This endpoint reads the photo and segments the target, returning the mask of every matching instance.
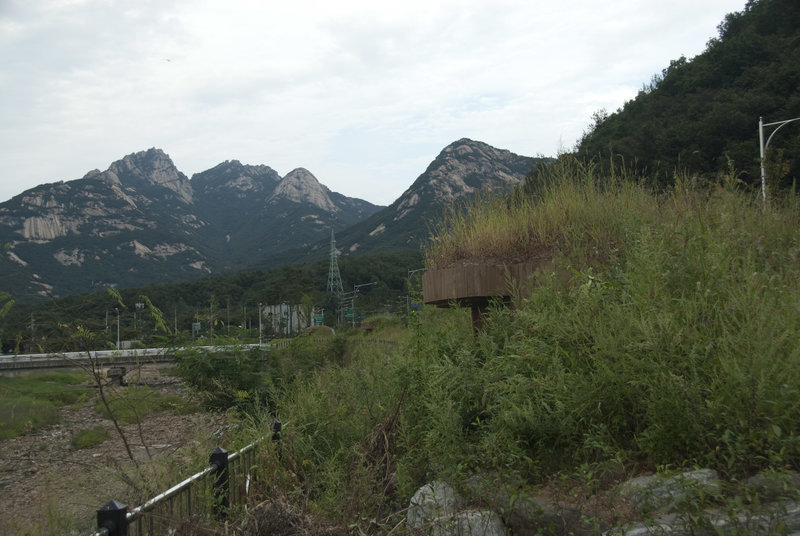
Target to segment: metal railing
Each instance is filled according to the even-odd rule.
[[[218,447],[209,456],[209,466],[129,511],[127,505],[112,500],[97,510],[97,530],[92,536],[149,536],[167,534],[194,520],[206,518],[211,514],[218,520],[224,519],[232,507],[243,503],[247,497],[256,472],[256,445],[266,438],[262,438],[229,455],[226,450]],[[273,441],[280,440],[281,422],[276,420],[271,423]]]

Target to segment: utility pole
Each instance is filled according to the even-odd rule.
[[[258,304],[259,311],[258,309],[259,327],[259,345],[263,344],[262,343],[262,304],[260,301]]]

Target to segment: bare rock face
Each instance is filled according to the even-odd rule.
[[[25,301],[25,295],[85,292],[98,285],[122,285],[148,282],[148,275],[140,273],[149,269],[140,259],[156,262],[151,264],[156,272],[152,280],[168,266],[170,273],[199,273],[196,267],[208,261],[197,248],[185,246],[186,236],[205,226],[193,213],[193,192],[189,179],[179,171],[162,150],[150,150],[129,155],[114,163],[106,171],[92,170],[79,180],[40,185],[0,205],[0,242],[6,246],[5,259],[13,262],[15,283],[8,289]],[[140,247],[125,246],[136,242]]]
[[[506,190],[523,182],[526,174],[531,171],[531,159],[513,154],[509,151],[495,148],[483,143],[465,139],[461,139],[445,148],[428,168],[426,189],[438,199],[449,201],[480,190],[493,189]]]
[[[138,182],[166,189],[170,191],[181,201],[188,204],[193,202],[193,191],[189,180],[183,173],[179,172],[168,155],[159,149],[152,148],[147,151],[128,155],[121,160],[113,163],[108,170],[118,178],[125,177],[124,182],[135,187]]]
[[[303,168],[297,168],[286,175],[276,187],[268,201],[273,204],[285,199],[298,204],[307,203],[327,212],[334,213],[340,210],[331,199],[329,190],[324,186],[307,170]]]
[[[228,160],[208,170],[194,175],[191,179],[192,186],[195,193],[195,202],[201,204],[205,201],[212,201],[226,204],[237,200],[246,204],[250,201],[261,203],[275,187],[281,179],[278,173],[267,165],[243,165],[237,160]]]
[[[47,214],[42,216],[33,216],[25,219],[22,223],[22,228],[20,234],[27,240],[48,241],[59,237],[68,235],[70,231],[75,232],[79,221],[71,220],[62,221],[62,218],[57,214]]]

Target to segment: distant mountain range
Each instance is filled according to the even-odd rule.
[[[246,165],[230,160],[189,178],[178,170],[167,154],[155,148],[125,156],[104,171],[92,170],[79,180],[39,185],[0,204],[0,290],[10,292],[19,302],[85,292],[104,286],[125,287],[190,279],[205,275],[312,260],[327,256],[331,229],[335,230],[342,254],[358,254],[401,249],[417,249],[428,232],[427,224],[442,213],[442,207],[455,199],[486,188],[505,189],[517,184],[542,160],[521,156],[464,138],[446,147],[405,193],[387,208],[331,191],[304,168],[295,169],[283,177],[266,165]]]

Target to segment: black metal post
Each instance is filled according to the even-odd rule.
[[[280,436],[282,428],[282,422],[276,419],[272,421],[271,426],[273,434],[272,435],[272,441],[278,441],[282,438]]]
[[[210,464],[215,466],[214,475],[215,473],[214,488],[214,504],[213,509],[215,517],[219,520],[224,519],[227,515],[229,508],[229,481],[228,458],[228,451],[218,446],[211,454],[209,460]]]
[[[97,510],[97,524],[98,530],[106,529],[108,536],[127,536],[128,532],[127,515],[127,505],[112,500]]]

